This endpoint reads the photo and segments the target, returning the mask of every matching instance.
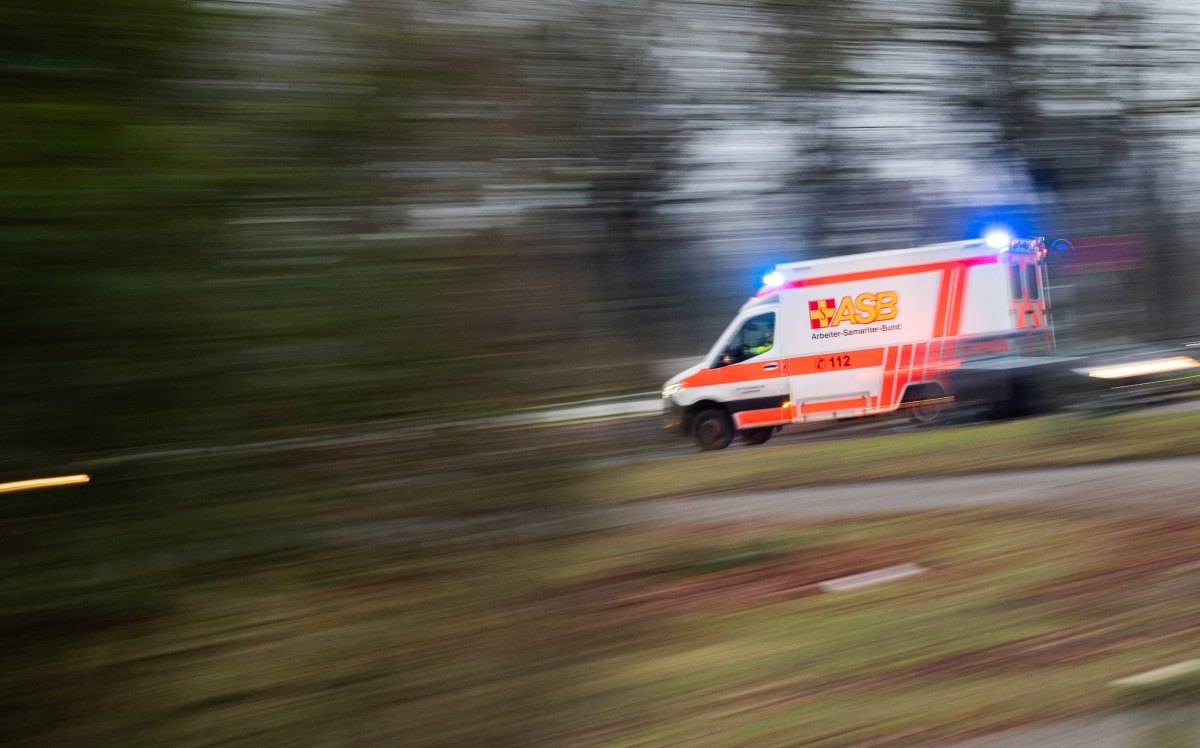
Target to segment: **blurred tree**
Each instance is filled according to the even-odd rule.
[[[789,103],[798,133],[797,165],[788,186],[792,189],[809,255],[825,256],[894,248],[919,243],[925,237],[920,224],[916,188],[912,181],[883,176],[877,169],[879,158],[893,155],[885,142],[860,135],[873,124],[856,122],[855,116],[870,120],[870,103],[879,93],[880,81],[866,62],[876,47],[887,39],[902,12],[863,0],[833,6],[807,0],[764,0],[762,8],[777,30],[767,36],[766,49],[777,80],[777,94]]]
[[[1187,319],[1185,247],[1181,245],[1164,180],[1175,162],[1172,148],[1144,111],[1143,103],[1154,97],[1152,85],[1147,85],[1143,52],[1148,43],[1149,7],[1118,1],[1093,7],[1035,8],[1010,0],[958,0],[967,32],[961,52],[970,63],[969,88],[955,90],[949,104],[998,128],[997,154],[1025,175],[1044,203],[1053,206],[1052,226],[1042,229],[1072,234],[1138,234],[1144,238],[1145,271],[1120,281],[1124,304],[1111,294],[1096,300],[1090,311],[1108,321],[1095,332],[1105,337],[1119,332],[1160,338],[1184,333]],[[1155,309],[1154,314],[1141,314],[1141,309]]]
[[[193,394],[197,361],[208,333],[199,286],[206,261],[201,250],[216,237],[224,211],[218,156],[205,149],[205,118],[188,91],[189,64],[204,34],[192,3],[137,0],[73,0],[51,4],[17,1],[0,8],[0,111],[6,124],[0,139],[0,224],[9,269],[0,281],[0,316],[7,355],[0,377],[5,456],[38,454],[38,463],[54,463],[174,430],[174,409]]]
[[[786,191],[793,225],[808,253],[840,253],[945,238],[927,216],[951,213],[975,193],[1028,192],[1052,218],[1052,230],[1153,235],[1150,294],[1184,319],[1188,251],[1167,117],[1183,125],[1189,109],[1147,80],[1173,57],[1159,26],[1162,9],[1111,3],[1091,8],[1037,8],[1010,0],[821,3],[810,0],[761,0],[756,3],[522,2],[162,3],[74,1],[52,7],[17,1],[0,10],[7,129],[0,137],[0,200],[11,267],[2,296],[11,356],[3,381],[7,454],[56,464],[97,451],[183,441],[229,442],[374,419],[481,413],[519,403],[647,387],[653,360],[695,349],[673,319],[711,308],[713,264],[700,248],[709,225],[668,217],[662,208],[692,199],[680,193],[701,134],[782,118],[796,137],[798,158]],[[978,174],[1013,175],[998,186],[970,176],[930,176],[948,162],[986,165]],[[757,255],[729,241],[727,266],[756,262]],[[725,55],[735,35],[763,41]],[[774,90],[752,83],[766,70],[774,76]]]
[[[535,162],[551,168],[532,178],[566,182],[579,192],[580,203],[576,208],[532,214],[529,229],[544,221],[559,222],[577,236],[570,260],[576,264],[574,301],[555,313],[570,323],[576,344],[599,368],[598,373],[635,369],[656,356],[669,355],[667,317],[678,310],[683,263],[679,243],[658,211],[678,171],[679,150],[685,142],[684,122],[670,107],[676,100],[671,73],[654,54],[665,36],[663,3],[633,4],[617,0],[585,4],[539,26],[530,44],[540,52],[523,66],[522,73],[530,94],[524,111],[531,127],[523,129],[524,149]]]
[[[895,206],[943,205],[954,213],[984,201],[1029,202],[1044,220],[1037,230],[1054,235],[1140,234],[1147,238],[1147,270],[1124,284],[1137,286],[1136,306],[1151,303],[1169,314],[1146,316],[1124,307],[1110,309],[1127,334],[1160,335],[1182,332],[1188,325],[1191,281],[1174,201],[1182,186],[1169,179],[1175,152],[1158,116],[1176,102],[1156,102],[1155,69],[1183,52],[1163,50],[1162,7],[1119,2],[1090,6],[1040,6],[1008,0],[962,0],[895,4],[865,0],[832,11],[802,0],[772,0],[761,4],[780,30],[768,38],[780,97],[791,102],[801,134],[800,159],[792,182],[811,246],[820,253],[839,253],[942,238],[922,224],[931,210],[896,211]],[[943,168],[953,160],[994,178],[972,184],[959,167]],[[960,173],[939,185],[922,172]],[[908,183],[893,176],[898,164],[911,164]]]

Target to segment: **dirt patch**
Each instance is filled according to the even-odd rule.
[[[1200,618],[1191,607],[1179,604],[1200,594],[1200,520],[1190,516],[1126,517],[1090,530],[1087,545],[1079,549],[1088,558],[1087,571],[1069,575],[1036,589],[1033,594],[1018,601],[1022,606],[1041,605],[1052,607],[1057,615],[1075,619],[1075,624],[1063,630],[929,661],[892,677],[953,678],[984,672],[1051,668],[1142,648],[1200,630]]]
[[[991,603],[996,609],[1045,607],[1075,623],[1054,632],[951,655],[883,674],[885,680],[958,678],[978,673],[1051,668],[1144,647],[1200,629],[1200,618],[1177,605],[1183,593],[1200,592],[1200,518],[1165,516],[1091,516],[1085,524],[1087,541],[1078,548],[1088,570],[1063,577],[1012,599]],[[578,612],[614,623],[649,621],[666,616],[722,613],[817,594],[819,582],[908,562],[926,563],[943,579],[958,577],[962,570],[935,564],[937,540],[931,537],[882,545],[840,545],[778,553],[765,551],[695,558],[686,565],[655,566],[592,578],[558,590],[554,598]],[[862,678],[850,677],[846,685],[863,686]],[[1147,622],[1147,608],[1159,609]]]
[[[847,546],[781,553],[753,552],[697,560],[684,566],[641,570],[591,579],[561,590],[561,599],[570,605],[591,612],[609,612],[633,617],[722,612],[816,594],[818,584],[827,580],[919,560],[926,554],[928,543],[906,542],[883,546],[855,547]]]
[[[1042,599],[1068,599],[1093,605],[1097,597],[1111,599],[1113,587],[1137,585],[1146,586],[1164,580],[1168,571],[1200,568],[1200,518],[1184,515],[1156,517],[1125,518],[1097,529],[1092,541],[1095,545],[1094,560],[1086,572],[1067,577],[1038,591]]]
[[[889,679],[917,678],[953,679],[977,674],[1010,671],[1024,672],[1057,667],[1148,647],[1158,642],[1196,631],[1200,626],[1200,621],[1192,613],[1161,617],[1149,624],[1142,618],[1127,617],[1104,619],[1090,626],[1074,628],[932,660],[902,671],[887,674]]]

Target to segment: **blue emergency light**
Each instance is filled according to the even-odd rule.
[[[989,248],[998,251],[1008,248],[1012,243],[1014,237],[1006,229],[1000,228],[992,228],[987,231],[984,236],[984,241]]]

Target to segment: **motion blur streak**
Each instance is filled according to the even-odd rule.
[[[0,0],[0,482],[9,482],[0,505],[0,745],[566,746],[931,744],[1006,726],[1105,709],[1104,682],[1200,653],[1200,533],[1193,475],[1200,415],[1189,411],[915,427],[934,411],[1001,419],[991,386],[940,410],[936,386],[911,392],[919,407],[881,423],[727,430],[730,449],[708,456],[666,433],[652,392],[702,359],[772,269],[841,255],[983,238],[990,227],[1047,241],[1047,267],[985,283],[1039,289],[1039,297],[994,310],[1008,321],[1051,306],[1059,357],[1155,344],[1145,359],[1172,358],[1200,339],[1200,2],[1175,0]],[[975,350],[938,335],[938,346],[889,348],[883,359],[890,401],[942,359],[997,377],[1011,352],[1047,350],[1048,335]],[[748,418],[803,418],[807,392],[784,383],[786,360],[744,382]],[[994,320],[971,311],[977,283],[961,271],[935,286],[948,302],[929,316],[943,335]],[[918,578],[829,598],[811,593],[822,580],[911,562],[929,570]],[[1069,373],[1113,402],[1161,395],[1078,373],[1137,358],[1072,363]],[[823,372],[832,403],[863,411],[861,367]],[[946,499],[934,513],[897,498],[899,488]],[[980,499],[978,471],[1000,473],[1002,488]],[[783,519],[754,512],[763,500],[796,510]],[[1120,468],[1076,480],[1080,462]],[[1137,459],[1179,457],[1135,474]],[[1051,466],[1068,473],[1031,486]]]
[[[88,483],[91,478],[87,475],[73,475],[52,478],[34,479],[4,483],[0,483],[0,493],[4,493],[34,489]]]
[[[1116,379],[1176,371],[1200,367],[1200,362],[1188,357],[1180,356],[1177,357],[1095,368],[1088,371],[1088,376],[1105,379]]]

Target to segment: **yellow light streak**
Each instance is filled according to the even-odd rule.
[[[1140,376],[1177,371],[1196,367],[1200,367],[1200,362],[1186,356],[1178,356],[1169,358],[1118,365],[1101,367],[1089,370],[1088,375],[1095,378],[1112,379]]]
[[[6,483],[0,483],[0,493],[12,492],[42,488],[89,483],[90,477],[85,474],[26,480]]]

